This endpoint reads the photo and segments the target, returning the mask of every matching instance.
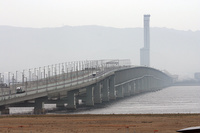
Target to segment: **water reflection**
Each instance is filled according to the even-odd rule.
[[[200,113],[200,86],[175,86],[167,88],[156,92],[145,93],[145,94],[135,96],[121,100],[117,102],[113,103],[105,108],[95,109],[94,109],[87,111],[78,112],[78,114],[132,114],[130,113],[138,114],[167,113]]]
[[[79,111],[73,112],[69,112],[65,110],[56,112],[52,112],[54,113],[61,114],[71,113],[80,114],[152,114],[173,113],[200,113],[200,86],[172,86],[159,91],[153,92],[151,92],[130,97],[106,103],[107,104],[96,105],[95,104],[96,108],[85,109],[79,109]],[[29,112],[33,110],[33,108],[10,108],[10,114],[17,113]],[[53,108],[57,106],[55,105],[50,105],[46,104],[44,108]]]

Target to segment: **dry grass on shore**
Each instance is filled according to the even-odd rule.
[[[184,128],[194,126],[200,126],[200,114],[127,114],[105,115],[84,115],[80,114],[78,115],[18,115],[0,116],[0,132],[19,133],[23,132],[24,133],[39,133],[37,132],[46,133],[128,133],[152,133],[156,132],[163,133],[174,133],[178,130]]]

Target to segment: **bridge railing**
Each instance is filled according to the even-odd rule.
[[[16,88],[18,87],[22,87],[26,93],[29,91],[33,91],[43,89],[46,88],[46,90],[50,87],[54,88],[56,89],[60,84],[60,86],[71,85],[82,84],[80,83],[91,81],[89,80],[94,80],[96,76],[94,75],[101,75],[109,71],[132,65],[131,64],[129,59],[120,60],[116,59],[114,60],[99,60],[79,61],[69,62],[56,64],[54,65],[50,65],[42,67],[23,70],[23,71],[10,72],[0,73],[0,93],[1,97],[0,100],[5,98],[6,96],[10,98],[16,96]]]

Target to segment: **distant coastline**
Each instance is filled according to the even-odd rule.
[[[191,81],[182,81],[174,83],[173,86],[200,86],[200,81],[197,81],[193,80]]]

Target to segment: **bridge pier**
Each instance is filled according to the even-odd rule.
[[[143,91],[143,79],[141,78],[142,79],[138,79],[138,87],[139,93],[142,93]]]
[[[130,96],[130,90],[131,92],[129,85],[129,83],[127,83],[123,85],[124,89],[123,87],[124,91],[124,96]]]
[[[128,83],[128,87],[129,97],[131,95],[132,85],[131,87],[131,82]]]
[[[142,93],[145,92],[146,92],[146,81],[144,80],[146,80],[144,76],[141,80],[142,85],[141,83],[142,89]]]
[[[102,103],[101,91],[102,89],[102,84],[103,83],[100,82],[96,83],[96,84],[94,88],[94,103]]]
[[[9,106],[0,106],[0,115],[3,114],[9,114],[10,112],[9,108],[7,107]]]
[[[152,83],[153,81],[151,76],[149,76],[148,85],[149,91],[152,91]]]
[[[154,76],[151,80],[151,90],[153,91],[157,91],[158,89],[157,83],[157,79],[155,79]]]
[[[107,78],[103,80],[103,84],[102,93],[102,101],[109,101],[109,84],[108,86],[109,81],[108,83],[109,79]]]
[[[86,89],[86,105],[89,106],[94,106],[94,86],[88,86]]]
[[[152,77],[150,75],[148,78],[148,90],[151,91],[151,83]]]
[[[74,110],[76,109],[76,96],[78,92],[78,90],[71,90],[73,91],[68,91],[67,94],[67,102],[68,100],[67,105],[67,109]]]
[[[153,77],[152,76],[151,83],[151,91],[155,91],[156,89],[156,79]]]
[[[163,87],[163,81],[161,80],[159,80],[159,89],[162,89]]]
[[[134,95],[135,93],[135,81],[133,81],[130,83],[131,91],[131,95]]]
[[[44,102],[48,100],[48,98],[46,97],[43,97],[35,99],[34,108],[34,114],[44,114],[45,112],[44,106]]]
[[[124,97],[124,92],[123,85],[119,85],[121,86],[116,87],[116,91],[117,97],[122,98]]]
[[[140,86],[139,79],[135,80],[135,94],[137,94],[141,91],[139,90]]]
[[[146,76],[144,78],[144,91],[147,92],[149,91],[149,82],[148,84],[149,80],[148,78],[150,77]]]
[[[115,77],[113,74],[111,77],[110,75],[109,82],[109,93],[110,99],[116,99],[116,95],[115,82]]]
[[[159,79],[157,79],[156,82],[156,91],[161,89],[161,84]]]

